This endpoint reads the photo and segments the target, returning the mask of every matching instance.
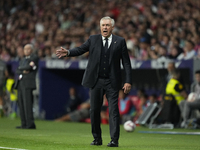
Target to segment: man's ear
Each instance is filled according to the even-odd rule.
[[[112,26],[112,30],[113,30],[115,26]]]

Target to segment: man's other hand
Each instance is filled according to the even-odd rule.
[[[127,83],[125,83],[122,89],[123,89],[125,94],[128,94],[130,92],[131,88],[131,84]]]

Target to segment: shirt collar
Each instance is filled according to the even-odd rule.
[[[111,41],[112,39],[112,33],[109,38],[108,36],[108,41]],[[102,36],[102,40],[104,40],[106,38]]]
[[[26,59],[29,59],[31,57],[29,56],[25,56]]]

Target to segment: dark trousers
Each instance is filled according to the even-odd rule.
[[[34,90],[25,88],[23,86],[19,84],[18,89],[18,103],[20,111],[21,125],[24,128],[31,128],[35,127],[33,113],[33,96],[32,91]]]
[[[114,90],[111,86],[111,84],[110,79],[103,79],[99,78],[95,86],[92,88],[91,89],[91,105],[90,114],[91,120],[92,132],[94,139],[101,139],[101,126],[100,128],[101,120],[101,115],[100,117],[101,108],[103,101],[103,95],[106,94],[106,97],[108,101],[109,109],[109,121],[110,133],[111,139],[118,142],[119,136],[119,129],[120,131],[119,124],[119,118],[118,99],[118,90]]]

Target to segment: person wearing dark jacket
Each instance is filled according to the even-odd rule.
[[[69,57],[78,56],[83,54],[89,52],[88,64],[83,77],[82,84],[84,86],[90,88],[91,94],[91,102],[90,115],[92,128],[92,132],[94,140],[90,145],[102,145],[101,126],[100,128],[101,119],[100,117],[101,107],[103,103],[103,95],[105,94],[108,101],[109,109],[109,121],[111,141],[107,146],[110,147],[118,147],[119,133],[120,135],[119,122],[120,118],[118,106],[118,95],[119,91],[122,87],[122,79],[120,62],[121,60],[125,71],[125,79],[123,87],[125,93],[129,93],[131,89],[132,80],[131,69],[131,65],[125,40],[124,38],[111,34],[114,27],[114,20],[109,17],[103,17],[100,21],[100,26],[101,34],[95,35],[90,36],[88,40],[83,44],[79,47],[74,48],[69,50],[62,48],[56,51],[56,53],[59,58],[67,56]]]
[[[33,46],[30,44],[28,44],[24,46],[24,53],[25,57],[19,62],[19,66],[16,72],[18,74],[18,78],[16,82],[15,87],[18,91],[18,103],[20,111],[21,125],[22,126],[18,126],[15,128],[26,129],[36,129],[36,126],[34,122],[33,111],[33,95],[32,93],[35,88],[36,90],[36,84],[35,80],[38,64],[38,57],[34,54],[33,53]]]

